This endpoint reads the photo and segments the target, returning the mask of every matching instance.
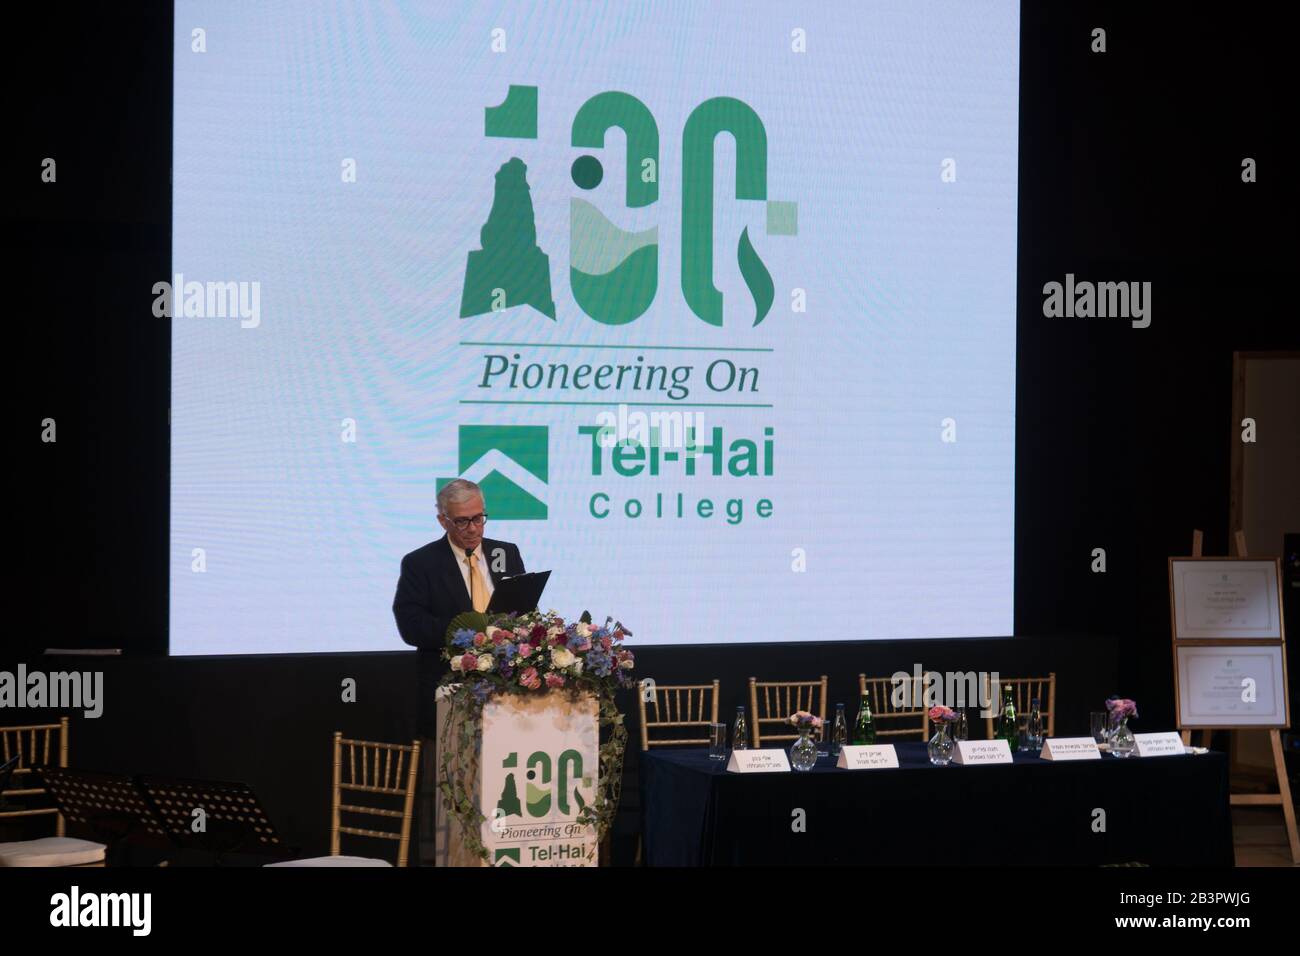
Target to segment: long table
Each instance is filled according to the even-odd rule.
[[[841,771],[827,755],[809,772],[738,774],[725,771],[725,762],[711,760],[706,749],[653,749],[641,754],[644,859],[649,866],[734,865],[1086,865],[1119,864],[1232,866],[1233,858],[1227,755],[1217,752],[1183,756],[1055,762],[1041,760],[1037,754],[1019,753],[1011,766],[931,766],[924,742],[896,743],[900,769]]]

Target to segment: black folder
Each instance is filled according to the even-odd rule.
[[[504,578],[496,583],[487,609],[489,613],[505,613],[520,614],[535,610],[551,573],[549,571],[526,573]]]

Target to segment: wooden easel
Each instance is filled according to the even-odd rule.
[[[1292,802],[1280,736],[1279,729],[1268,729],[1278,785],[1278,793],[1250,794],[1230,793],[1230,806],[1281,806],[1285,822],[1293,864],[1300,864],[1300,834],[1297,830],[1295,806]],[[1201,530],[1193,530],[1192,557],[1202,557],[1203,535]],[[1243,558],[1247,556],[1244,531],[1238,530],[1234,535],[1237,557]],[[1201,743],[1208,748],[1214,729],[1237,732],[1242,728],[1199,728],[1202,734]],[[1185,746],[1191,746],[1192,730],[1183,728],[1181,735]]]

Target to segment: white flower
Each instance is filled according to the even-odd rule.
[[[496,632],[501,629],[494,626],[490,625],[484,629],[484,633],[487,638],[491,639]]]
[[[588,623],[579,621],[576,625],[576,633],[578,637],[586,638],[590,636],[591,632],[591,628]]]
[[[630,670],[634,668],[635,664],[634,660],[630,659],[625,659],[619,663],[619,667]]]
[[[494,661],[492,655],[488,654],[480,655],[477,662],[477,671],[484,672],[491,670],[494,665]]]
[[[576,659],[572,667],[572,672],[575,676],[581,674],[583,669],[584,663],[582,659]]]
[[[562,668],[569,667],[577,660],[576,656],[564,646],[554,646],[551,651],[551,660],[555,667]]]
[[[458,655],[451,658],[450,665],[451,670],[456,671],[460,670],[462,655]]]

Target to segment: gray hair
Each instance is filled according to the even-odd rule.
[[[446,515],[448,506],[452,504],[462,502],[476,496],[485,499],[482,490],[478,484],[464,479],[457,478],[449,482],[437,492],[437,506],[440,514]]]

